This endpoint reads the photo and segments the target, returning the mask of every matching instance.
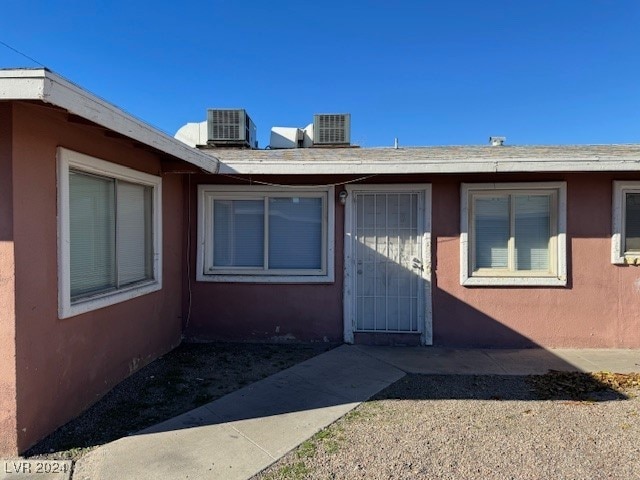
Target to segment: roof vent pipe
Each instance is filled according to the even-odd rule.
[[[500,136],[491,136],[490,135],[489,140],[491,146],[503,146],[505,141],[506,141],[506,137]]]

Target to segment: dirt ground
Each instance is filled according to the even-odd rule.
[[[513,479],[640,479],[640,403],[638,385],[640,376],[567,374],[551,374],[539,376],[408,375],[316,435],[254,478],[259,480],[348,479],[463,479],[468,480]]]
[[[153,362],[126,379],[80,416],[60,428],[23,454],[24,458],[75,460],[94,448],[190,410],[330,349],[334,345],[326,344],[303,344],[182,343],[179,347]]]

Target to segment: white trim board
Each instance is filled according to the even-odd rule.
[[[345,208],[344,261],[343,312],[343,336],[346,343],[354,343],[355,301],[355,278],[354,273],[356,269],[354,247],[354,234],[356,226],[355,209],[355,193],[363,193],[367,192],[378,193],[394,193],[415,192],[423,195],[423,216],[420,220],[423,226],[422,243],[422,274],[424,289],[423,293],[424,297],[424,324],[419,326],[421,345],[429,345],[433,344],[432,302],[431,233],[432,199],[432,189],[431,184],[382,184],[380,185],[346,185],[347,197]]]
[[[92,94],[60,76],[45,69],[13,69],[11,70],[0,70],[0,100],[36,100],[57,106],[120,134],[203,169],[209,173],[218,173],[219,162],[215,156],[206,154],[175,139],[127,113],[119,108]]]
[[[162,178],[134,170],[127,167],[102,160],[60,147],[57,151],[58,213],[58,316],[62,319],[67,318],[115,304],[162,289]],[[153,279],[111,292],[102,293],[71,303],[70,257],[69,172],[70,167],[75,167],[82,171],[153,187],[153,237],[152,241],[153,255]]]
[[[640,193],[640,181],[613,181],[612,217],[611,257],[611,263],[616,265],[637,264],[640,259],[640,255],[631,253],[626,255],[624,250],[625,228],[626,206],[625,197],[626,193]]]
[[[547,172],[592,172],[615,171],[640,172],[640,144],[624,145],[598,145],[512,146],[502,147],[480,146],[441,146],[396,148],[309,148],[281,150],[221,150],[205,152],[215,154],[222,162],[220,174],[340,174],[368,175],[377,174],[508,173]]]
[[[331,186],[321,186],[289,185],[281,187],[254,185],[256,186],[236,186],[209,184],[202,184],[198,186],[197,205],[197,246],[196,269],[196,282],[241,283],[290,283],[294,284],[333,283],[335,279],[335,188]],[[275,273],[268,273],[258,274],[254,272],[249,272],[245,274],[238,272],[205,273],[206,256],[205,251],[207,244],[206,231],[210,231],[211,223],[207,216],[208,209],[206,204],[207,198],[218,196],[239,199],[267,194],[279,193],[287,195],[297,193],[301,195],[316,193],[326,195],[326,236],[323,240],[325,271],[317,274],[298,274],[290,270],[281,274]]]
[[[559,172],[606,172],[613,171],[640,172],[640,161],[634,160],[569,161],[565,160],[549,161],[528,160],[480,161],[471,162],[466,159],[439,161],[428,160],[420,161],[412,160],[408,154],[407,158],[396,162],[368,161],[315,161],[311,162],[283,160],[279,161],[226,161],[222,157],[219,174],[243,174],[247,175],[270,174],[284,175],[305,174],[342,174],[346,175],[405,174],[507,173]]]
[[[567,182],[509,182],[507,183],[462,183],[460,190],[461,194],[460,207],[460,285],[467,286],[566,286],[567,280],[566,238],[567,214]],[[470,275],[469,246],[469,194],[477,192],[493,192],[501,190],[505,191],[550,190],[557,190],[557,255],[556,276],[518,276],[517,273],[501,276],[474,276]]]

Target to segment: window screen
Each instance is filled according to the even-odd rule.
[[[318,198],[269,198],[269,267],[273,269],[320,269],[322,264],[322,200]]]
[[[214,267],[262,267],[264,254],[264,202],[260,200],[214,200],[214,220],[213,224],[214,234]]]
[[[70,267],[71,297],[74,299],[98,291],[103,291],[116,287],[115,252],[115,180],[76,172],[70,172],[70,194],[69,198],[70,212],[70,252],[71,256]]]
[[[474,223],[475,229],[476,268],[508,268],[508,241],[510,236],[509,229],[509,199],[506,195],[501,197],[480,197],[475,200],[475,219]]]
[[[146,186],[94,175],[78,171],[70,170],[69,176],[70,272],[71,300],[77,300],[90,295],[110,291],[153,278],[152,187]]]
[[[550,272],[550,240],[552,236],[551,214],[552,204],[552,194],[529,194],[506,193],[501,195],[478,194],[473,197],[473,229],[475,256],[473,267],[474,271],[486,269],[513,271],[537,271]]]
[[[152,272],[152,187],[140,185],[121,181],[117,181],[117,233],[118,283],[122,286],[151,278]]]
[[[306,193],[294,196],[278,192],[273,194],[256,195],[239,199],[213,195],[207,211],[210,219],[206,240],[209,259],[205,271],[220,274],[247,274],[318,275],[326,266],[326,228],[327,223],[326,196]]]
[[[517,195],[515,199],[515,270],[549,270],[550,209],[550,197],[546,195]]]

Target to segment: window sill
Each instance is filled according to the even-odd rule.
[[[196,281],[201,282],[234,283],[252,283],[256,284],[287,283],[309,284],[320,283],[334,283],[334,278],[332,274],[318,275],[253,275],[247,274],[243,275],[223,274],[201,274],[197,275]]]
[[[633,254],[629,255],[626,255],[622,257],[617,257],[612,260],[612,264],[617,265],[625,265],[640,266],[640,255]]]
[[[126,301],[156,291],[161,290],[162,286],[160,282],[153,280],[153,281],[137,284],[121,290],[99,294],[73,302],[67,301],[61,303],[59,310],[59,318],[62,319],[68,318]]]
[[[469,277],[461,281],[461,285],[466,286],[524,286],[528,287],[545,286],[566,286],[567,282],[566,277],[548,277],[533,276],[529,277]]]

